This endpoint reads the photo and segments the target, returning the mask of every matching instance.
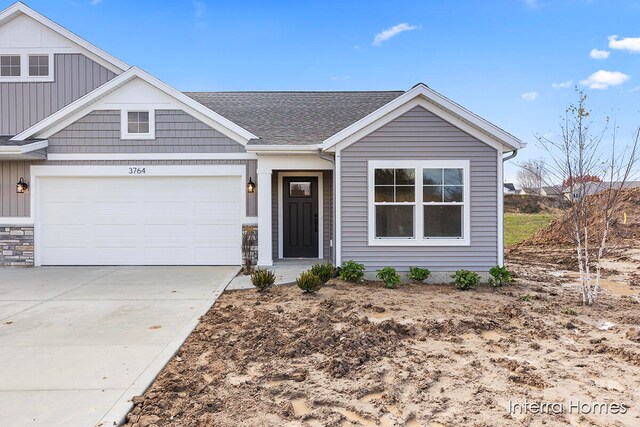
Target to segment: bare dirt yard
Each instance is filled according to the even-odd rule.
[[[293,286],[278,287],[263,295],[253,290],[224,293],[145,395],[134,399],[135,406],[129,417],[130,426],[404,426],[531,426],[548,425],[640,426],[640,308],[637,287],[624,294],[606,291],[595,307],[581,307],[574,277],[561,265],[545,262],[521,264],[516,260],[509,265],[517,278],[512,286],[496,289],[484,285],[470,291],[458,291],[451,285],[405,285],[396,290],[385,289],[380,283],[355,284],[333,281],[316,295],[306,296]],[[570,404],[601,403],[627,405],[626,414],[577,414]],[[542,414],[509,412],[510,403],[521,403],[528,402],[560,402],[564,404]],[[581,409],[592,413],[592,407],[582,405]]]

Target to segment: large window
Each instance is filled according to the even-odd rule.
[[[29,76],[32,77],[49,76],[49,55],[29,55]]]
[[[444,161],[369,161],[369,244],[376,245],[465,245],[470,244],[469,233],[469,203],[468,198],[469,182],[469,161],[446,160]]]

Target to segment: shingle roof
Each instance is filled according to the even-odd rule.
[[[13,135],[0,135],[0,146],[21,146],[30,144],[35,142],[44,141],[41,139],[28,139],[21,141],[13,141],[10,139],[14,137]]]
[[[317,144],[371,113],[404,93],[403,91],[369,91],[367,92],[185,92],[185,94],[226,118],[246,129],[260,138],[249,142],[249,144],[270,144],[274,145],[301,144]]]

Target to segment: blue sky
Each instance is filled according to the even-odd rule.
[[[640,0],[564,0],[424,1],[284,1],[144,0],[28,0],[28,5],[131,65],[139,66],[180,90],[405,90],[420,81],[529,143],[516,159],[522,160],[544,154],[536,145],[535,134],[554,134],[567,104],[575,100],[575,84],[587,92],[595,120],[614,115],[620,125],[619,139],[628,141],[640,121]],[[516,166],[507,166],[506,178],[514,178]],[[1,1],[1,7],[12,3]]]

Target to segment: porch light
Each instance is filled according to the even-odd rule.
[[[24,181],[23,177],[21,177],[18,182],[16,186],[16,192],[21,194],[25,192],[29,188],[28,184]]]
[[[248,182],[247,183],[247,192],[250,193],[254,193],[255,191],[256,184],[253,182],[251,177],[250,177]]]

